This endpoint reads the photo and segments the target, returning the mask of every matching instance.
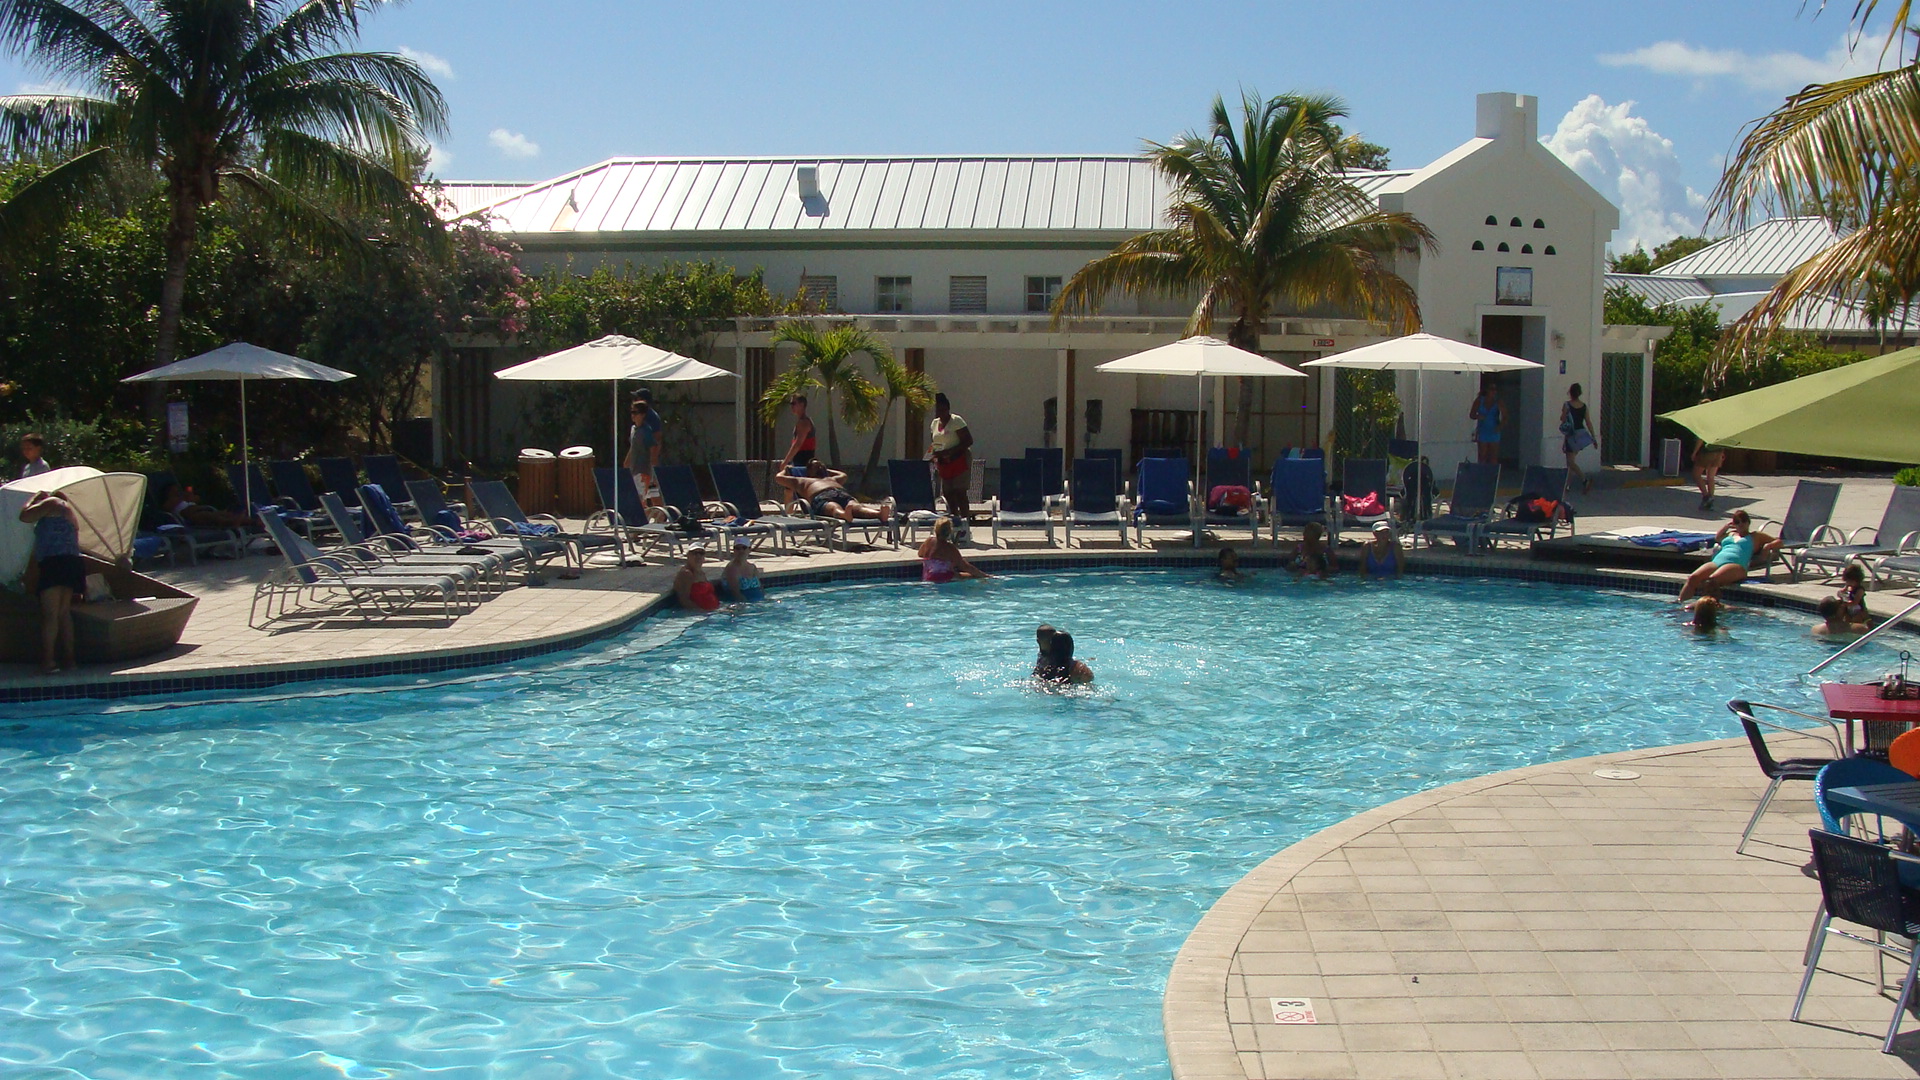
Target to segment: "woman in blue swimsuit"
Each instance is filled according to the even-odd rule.
[[[1744,581],[1757,552],[1770,555],[1782,545],[1779,539],[1752,533],[1750,517],[1745,510],[1734,510],[1728,522],[1715,535],[1711,560],[1692,572],[1680,590],[1678,600],[1683,603],[1697,594],[1717,594],[1721,588]]]
[[[1470,418],[1476,422],[1475,433],[1479,464],[1498,464],[1502,424],[1500,399],[1495,384],[1488,381],[1483,382],[1480,393],[1475,399],[1470,409]]]
[[[1390,523],[1381,520],[1373,525],[1371,541],[1363,547],[1359,573],[1363,579],[1376,578],[1397,578],[1404,572],[1404,554]]]
[[[763,594],[758,567],[749,560],[751,541],[745,538],[736,538],[733,543],[732,555],[722,574],[722,584],[730,599],[736,602],[747,602],[761,599]]]

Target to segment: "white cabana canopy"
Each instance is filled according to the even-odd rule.
[[[1206,377],[1307,377],[1301,371],[1209,336],[1195,336],[1097,365],[1095,370],[1113,374],[1193,376],[1196,381],[1195,466],[1198,491],[1202,499],[1206,499],[1205,472],[1204,424],[1200,422],[1204,407],[1204,387]],[[1192,540],[1197,547],[1203,531],[1197,516]]]
[[[1303,367],[1416,372],[1415,444],[1421,443],[1420,407],[1424,398],[1424,376],[1426,371],[1489,372],[1542,368],[1541,364],[1484,348],[1426,333],[1415,333],[1306,362]]]
[[[185,381],[236,381],[239,385],[241,431],[243,511],[249,515],[253,513],[250,485],[251,474],[246,412],[246,382],[250,379],[296,379],[327,382],[339,382],[354,378],[351,373],[243,342],[235,342],[199,355],[125,378],[122,382]]]
[[[738,374],[620,335],[610,335],[495,372],[495,378],[518,381],[606,381],[613,384],[613,424],[611,454],[619,459],[619,383],[623,380],[650,381],[694,381],[717,377],[738,377]]]
[[[59,492],[71,502],[79,519],[79,540],[82,552],[110,563],[122,562],[130,555],[146,492],[146,477],[137,473],[104,473],[91,467],[79,466],[53,470],[0,486],[0,583],[16,584],[25,573],[33,548],[34,525],[21,522],[18,515],[35,492],[48,491]]]

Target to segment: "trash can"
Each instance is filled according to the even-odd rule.
[[[595,455],[592,447],[581,445],[567,448],[560,452],[557,469],[557,499],[560,513],[571,517],[586,517],[598,510],[598,499],[593,477]]]
[[[522,510],[529,514],[543,513],[552,514],[555,509],[557,458],[549,451],[537,448],[522,448],[518,457],[519,478],[516,496]]]
[[[1661,474],[1666,477],[1676,477],[1680,475],[1682,452],[1682,444],[1680,439],[1674,438],[1662,439],[1661,450]]]

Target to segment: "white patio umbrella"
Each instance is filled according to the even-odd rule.
[[[243,509],[250,517],[253,512],[250,487],[251,470],[247,430],[245,382],[249,379],[300,379],[336,383],[356,377],[351,373],[243,342],[235,342],[205,353],[125,378],[122,382],[179,381],[236,381],[239,385],[241,433]]]
[[[1303,367],[1401,371],[1416,371],[1415,439],[1417,464],[1420,455],[1421,429],[1420,409],[1424,401],[1424,377],[1426,371],[1489,372],[1541,368],[1541,364],[1495,351],[1426,333],[1415,333],[1306,362]]]
[[[694,381],[717,377],[740,377],[735,373],[621,335],[610,335],[495,372],[496,378],[519,381],[610,381],[613,393],[611,454],[618,459],[620,410],[619,384],[623,380],[648,381]]]
[[[1205,378],[1235,376],[1262,377],[1307,377],[1301,371],[1209,336],[1196,336],[1097,365],[1096,370],[1114,374],[1194,376],[1196,389],[1195,469],[1201,497],[1205,498],[1205,456],[1203,415]],[[1196,547],[1200,543],[1202,526],[1196,524],[1193,539]]]

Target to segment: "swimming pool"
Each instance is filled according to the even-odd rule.
[[[1824,654],[1798,614],[1735,613],[1726,639],[1698,640],[1656,599],[1516,582],[1293,583],[1270,573],[1244,589],[1196,583],[1192,570],[1041,574],[967,585],[854,584],[790,590],[741,617],[653,619],[625,640],[463,680],[296,688],[269,701],[32,709],[0,737],[0,1066],[58,1076],[336,1076],[963,1077],[1165,1077],[1158,1004],[1171,957],[1206,907],[1254,864],[1315,829],[1421,788],[1541,760],[1729,735],[1729,696],[1811,704],[1818,696],[1796,676]],[[1039,621],[1072,629],[1099,682],[1087,693],[1035,693],[1024,682]],[[1892,654],[1876,647],[1850,671],[1878,672]]]

